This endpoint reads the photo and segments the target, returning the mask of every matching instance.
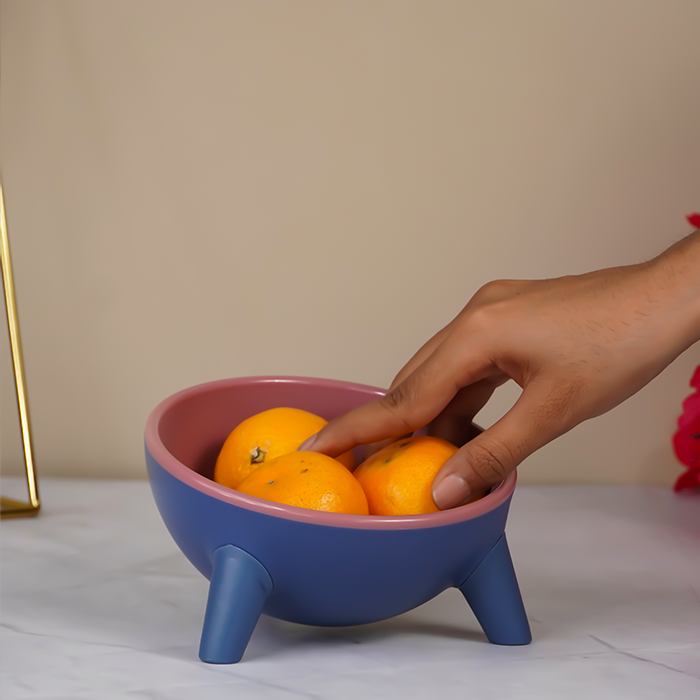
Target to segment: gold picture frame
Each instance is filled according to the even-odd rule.
[[[38,492],[38,487],[33,456],[28,404],[21,347],[11,262],[8,232],[2,183],[0,179],[0,253],[8,326],[23,447],[29,503],[5,497],[0,497],[0,518],[13,518],[37,516],[41,507]]]

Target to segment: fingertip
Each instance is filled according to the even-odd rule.
[[[449,474],[433,485],[432,496],[436,506],[442,510],[449,509],[460,505],[470,498],[470,489],[465,479],[455,473]]]
[[[316,433],[308,438],[303,442],[301,444],[297,449],[297,451],[311,451],[313,446],[317,442],[318,434],[320,433]]]

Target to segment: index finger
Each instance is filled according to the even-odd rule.
[[[299,450],[312,450],[335,456],[359,445],[367,444],[390,438],[398,438],[425,426],[437,416],[453,398],[461,387],[455,377],[479,373],[484,369],[476,364],[471,368],[457,367],[455,355],[447,341],[439,347],[422,363],[401,382],[379,399],[359,407],[331,421],[318,433],[300,446]]]

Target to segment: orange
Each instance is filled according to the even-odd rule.
[[[228,436],[218,456],[214,473],[214,481],[230,488],[235,488],[247,477],[263,463],[275,458],[295,451],[306,439],[320,430],[328,422],[321,417],[306,411],[295,408],[280,407],[267,410],[254,415],[241,422]],[[352,452],[348,452],[336,458],[350,469],[354,469],[355,463]]]
[[[396,441],[373,454],[356,468],[354,475],[363,488],[367,497],[370,515],[407,515],[431,513],[439,511],[432,498],[432,482],[439,469],[457,450],[455,446],[442,439],[426,436],[416,436]]]
[[[238,492],[283,504],[323,511],[351,514],[368,515],[367,499],[362,488],[351,472],[337,460],[319,453],[295,451],[271,460],[260,466],[238,486]]]

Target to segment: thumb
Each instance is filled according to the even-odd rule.
[[[490,488],[502,482],[527,457],[562,433],[563,411],[557,410],[551,399],[551,394],[530,386],[524,390],[517,402],[500,420],[459,449],[443,466],[435,477],[432,494],[436,505],[443,510],[460,505],[483,494]]]

